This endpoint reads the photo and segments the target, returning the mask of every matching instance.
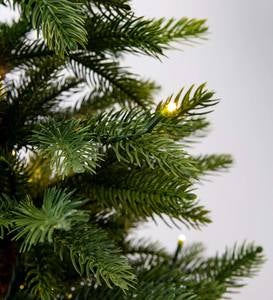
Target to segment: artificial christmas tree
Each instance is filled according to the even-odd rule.
[[[183,18],[179,20],[149,19],[136,17],[127,0],[60,1],[50,0],[28,0],[9,1],[1,0],[2,5],[12,5],[20,10],[20,19],[10,25],[0,23],[0,74],[1,78],[0,125],[0,194],[1,200],[0,239],[0,299],[179,299],[221,299],[243,285],[242,278],[253,276],[263,261],[262,248],[244,243],[211,258],[203,257],[203,247],[199,244],[184,246],[182,239],[173,255],[156,244],[128,239],[128,235],[139,223],[158,216],[170,224],[198,228],[210,222],[208,211],[198,201],[194,191],[196,184],[205,174],[228,168],[232,161],[230,155],[214,155],[194,156],[189,154],[187,144],[192,136],[208,127],[206,116],[218,101],[204,84],[185,89],[155,106],[154,93],[158,88],[154,82],[142,79],[121,66],[119,62],[122,53],[131,52],[159,58],[176,42],[201,38],[208,31],[204,20]],[[63,103],[73,100],[74,104],[69,106]]]

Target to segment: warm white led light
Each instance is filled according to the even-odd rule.
[[[184,234],[180,234],[178,237],[178,242],[183,243],[186,241],[186,236]]]
[[[176,103],[172,102],[169,102],[166,106],[167,111],[170,113],[174,112],[177,108],[177,107]]]

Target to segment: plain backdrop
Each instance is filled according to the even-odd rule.
[[[268,259],[258,277],[249,281],[249,285],[242,290],[240,294],[232,296],[236,300],[273,300],[273,294],[273,183],[273,143],[272,139],[273,119],[273,0],[267,0],[168,0],[135,0],[133,4],[138,14],[153,17],[180,17],[184,16],[202,18],[208,18],[210,33],[207,41],[202,41],[194,47],[182,46],[183,52],[175,51],[168,52],[168,59],[163,59],[162,62],[142,56],[126,58],[126,64],[130,64],[135,72],[156,80],[163,88],[159,95],[158,100],[164,99],[172,93],[176,92],[184,85],[196,84],[208,82],[208,87],[214,89],[222,100],[210,118],[212,125],[210,135],[192,149],[196,153],[231,153],[236,161],[230,172],[209,178],[199,189],[200,201],[210,209],[213,223],[200,231],[171,229],[161,223],[157,225],[151,223],[141,226],[135,235],[161,241],[170,251],[174,251],[179,233],[186,233],[189,243],[193,241],[203,241],[206,245],[208,254],[223,251],[226,245],[232,245],[237,241],[255,241],[264,247]],[[1,7],[0,12],[0,19],[10,19],[11,13]]]
[[[208,82],[208,87],[214,89],[221,102],[210,117],[212,124],[210,132],[202,142],[194,146],[194,153],[232,153],[236,162],[230,172],[208,178],[210,182],[204,182],[199,191],[200,199],[211,211],[213,223],[200,231],[171,229],[159,221],[158,226],[152,223],[140,227],[137,236],[159,240],[173,252],[176,246],[177,237],[181,231],[186,234],[189,242],[200,241],[205,243],[208,254],[224,251],[226,245],[232,246],[235,241],[254,241],[263,246],[268,260],[259,275],[249,281],[249,285],[241,290],[240,294],[232,296],[236,300],[273,300],[273,142],[272,138],[273,120],[273,0],[231,0],[227,1],[211,0],[134,0],[134,6],[138,14],[153,17],[180,17],[184,16],[208,19],[209,33],[207,41],[202,41],[193,47],[181,46],[184,51],[168,51],[168,59],[163,59],[162,62],[141,57],[129,57],[126,61],[135,71],[160,83],[163,88],[157,100],[163,100],[169,95],[178,91],[181,86]]]

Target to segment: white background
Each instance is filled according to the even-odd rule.
[[[200,199],[212,212],[213,223],[199,232],[182,230],[187,236],[189,241],[203,241],[207,246],[208,254],[214,254],[217,250],[222,251],[226,245],[232,245],[234,241],[255,240],[264,247],[268,260],[258,277],[252,279],[239,295],[234,295],[232,299],[243,300],[273,300],[273,244],[272,240],[273,220],[273,146],[272,138],[273,120],[273,0],[228,0],[134,0],[134,6],[138,14],[154,17],[179,17],[183,16],[203,18],[207,18],[210,29],[209,39],[194,47],[183,47],[184,52],[173,51],[168,53],[169,58],[160,62],[142,57],[131,57],[126,60],[135,71],[145,76],[157,80],[163,87],[157,100],[161,100],[180,89],[182,85],[198,84],[207,81],[210,88],[214,89],[222,100],[215,112],[211,115],[212,129],[207,138],[193,150],[204,153],[226,152],[234,155],[236,162],[230,172],[217,177],[213,177],[200,188]],[[138,236],[148,236],[155,240],[159,240],[171,250],[175,250],[177,237],[181,231],[168,228],[161,224],[157,226],[152,223],[139,229]],[[9,18],[10,14],[1,7],[0,19]]]
[[[273,0],[231,0],[227,1],[213,0],[148,0],[134,0],[134,6],[138,14],[153,17],[179,17],[184,16],[202,18],[207,18],[210,29],[209,39],[194,47],[183,47],[183,52],[174,51],[168,52],[168,59],[164,59],[162,63],[141,57],[130,57],[128,61],[135,71],[158,81],[163,87],[158,100],[164,99],[169,95],[176,92],[184,85],[207,82],[209,87],[215,90],[221,102],[210,117],[212,122],[211,133],[193,150],[203,153],[231,153],[235,159],[234,167],[227,173],[214,177],[210,177],[210,182],[205,182],[199,191],[200,199],[212,212],[213,223],[199,231],[170,229],[161,223],[157,226],[153,224],[141,227],[138,235],[151,237],[155,240],[159,240],[171,250],[175,249],[178,234],[182,231],[187,235],[189,241],[204,241],[210,254],[223,251],[226,245],[232,245],[236,241],[255,241],[263,246],[267,257],[267,262],[258,276],[250,280],[248,286],[242,289],[240,294],[232,296],[237,300],[273,300],[273,294],[273,145],[272,137],[273,123]]]

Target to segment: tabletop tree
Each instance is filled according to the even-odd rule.
[[[131,233],[139,223],[159,217],[172,225],[199,228],[211,222],[208,211],[199,202],[196,195],[196,184],[207,174],[228,168],[232,162],[230,155],[220,154],[193,156],[187,144],[209,126],[206,116],[219,101],[204,84],[183,89],[156,105],[158,85],[152,81],[143,79],[120,64],[122,53],[134,53],[160,59],[176,43],[191,42],[204,37],[207,31],[206,21],[197,19],[151,19],[136,16],[127,0],[13,0],[0,0],[0,9],[5,5],[18,10],[21,17],[11,23],[0,23],[0,74],[1,78],[0,107],[0,299],[131,299],[148,300],[195,299],[210,300],[224,298],[245,284],[243,279],[256,273],[264,259],[261,247],[246,243],[229,248],[221,255],[208,258],[204,256],[202,244],[183,245],[183,240],[179,240],[176,253],[171,253],[155,243],[133,239]]]

